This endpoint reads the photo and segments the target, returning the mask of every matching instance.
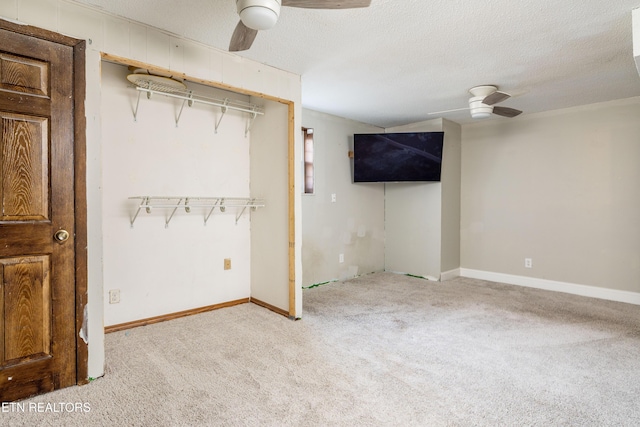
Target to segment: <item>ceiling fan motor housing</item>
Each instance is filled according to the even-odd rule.
[[[472,96],[469,100],[470,111],[472,118],[480,119],[489,117],[493,111],[493,106],[485,104],[482,101],[489,95],[497,91],[497,87],[488,85],[483,86],[478,86],[474,87],[469,90]]]
[[[236,0],[237,11],[244,25],[255,30],[267,30],[275,26],[279,16],[281,5],[281,0]]]
[[[487,105],[482,102],[485,97],[480,95],[479,97],[474,97],[470,98],[469,103],[470,111],[472,118],[480,119],[489,117],[493,111],[494,106]]]

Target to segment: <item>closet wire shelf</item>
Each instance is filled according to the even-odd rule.
[[[198,197],[176,196],[152,197],[154,196],[137,196],[128,198],[131,200],[140,200],[135,213],[130,222],[132,229],[141,210],[144,209],[147,213],[151,213],[153,209],[172,209],[171,213],[165,221],[165,228],[167,228],[174,215],[179,209],[183,209],[187,213],[191,213],[193,208],[204,208],[206,214],[204,218],[204,225],[206,225],[211,215],[217,207],[221,212],[225,212],[227,208],[237,208],[235,219],[236,226],[241,217],[248,208],[254,211],[260,207],[265,207],[264,199],[252,198],[220,197]]]
[[[176,128],[178,126],[185,104],[191,107],[196,103],[214,106],[221,108],[221,114],[215,124],[215,132],[216,134],[223,117],[228,110],[232,110],[249,113],[249,120],[245,129],[245,136],[247,135],[255,118],[259,115],[264,115],[264,108],[254,104],[237,100],[232,100],[228,98],[223,99],[199,95],[188,89],[182,89],[168,85],[163,84],[150,79],[138,78],[134,86],[138,92],[137,101],[133,113],[134,121],[137,121],[140,99],[142,93],[146,93],[147,99],[151,99],[154,94],[179,99],[183,101],[175,120]]]

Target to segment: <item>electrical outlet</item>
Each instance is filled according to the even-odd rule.
[[[344,263],[344,254],[339,254],[339,263]]]
[[[112,289],[114,290],[109,290],[109,303],[112,304],[116,304],[120,302],[120,290],[118,289]]]
[[[524,263],[525,268],[532,268],[532,259],[530,258],[525,258]]]
[[[224,260],[224,270],[230,270],[231,268],[231,259],[229,258],[225,259]]]
[[[332,193],[331,196],[331,202],[334,203],[336,202],[337,198],[336,194],[334,193]]]

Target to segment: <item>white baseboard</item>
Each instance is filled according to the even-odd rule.
[[[458,277],[461,275],[461,271],[460,267],[455,269],[444,272],[441,272],[440,277],[440,281],[450,280],[451,279]]]
[[[602,299],[633,304],[640,305],[640,293],[576,284],[514,275],[463,268],[459,269],[460,276],[465,277],[515,285],[566,293]]]

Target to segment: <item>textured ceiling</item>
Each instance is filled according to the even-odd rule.
[[[633,59],[631,10],[640,6],[640,0],[429,0],[373,0],[370,8],[347,10],[318,10],[283,7],[277,27],[259,33],[253,47],[240,55],[302,76],[303,107],[384,127],[390,127],[430,119],[426,113],[468,106],[468,88],[483,84],[493,84],[515,96],[500,105],[522,109],[526,114],[640,95],[640,78]],[[97,6],[106,11],[226,50],[238,18],[233,0],[75,0],[80,3]],[[441,114],[446,118],[461,123],[472,122],[468,111]],[[490,120],[516,120],[494,116]]]

